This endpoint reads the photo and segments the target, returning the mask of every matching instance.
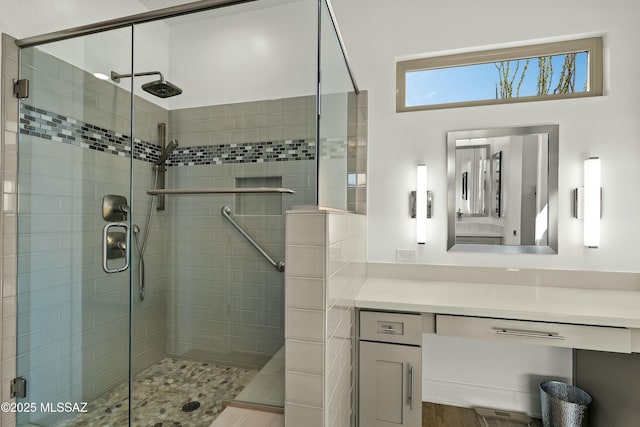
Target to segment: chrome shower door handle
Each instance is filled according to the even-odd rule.
[[[103,270],[107,273],[116,273],[125,271],[129,268],[130,252],[130,228],[128,223],[124,222],[112,222],[106,224],[103,229],[102,262]],[[109,268],[108,263],[108,259],[121,258],[122,256],[113,255],[114,252],[124,252],[124,256],[125,260],[123,266],[116,268]],[[119,233],[111,231],[110,230],[117,227],[125,229],[125,233]],[[124,234],[124,239],[117,236]]]

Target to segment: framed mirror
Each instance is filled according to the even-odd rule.
[[[448,235],[447,250],[452,251],[469,251],[478,252],[556,254],[558,241],[558,155],[559,125],[537,126],[447,132],[448,216]]]

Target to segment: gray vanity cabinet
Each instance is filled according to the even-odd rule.
[[[420,427],[422,415],[421,406],[421,363],[421,323],[419,315],[376,312],[361,312],[360,320],[359,369],[359,427]]]
[[[393,344],[369,342],[360,342],[360,413],[359,418],[361,427],[387,427],[396,426],[419,427],[421,423],[421,397],[419,392],[421,379],[421,351],[419,347]]]

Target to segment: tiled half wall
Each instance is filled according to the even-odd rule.
[[[354,373],[354,345],[355,297],[364,282],[366,274],[366,216],[342,212],[321,210],[287,212],[286,253],[287,270],[286,275],[286,396],[285,412],[286,425],[316,427],[350,427],[355,405],[352,398]]]

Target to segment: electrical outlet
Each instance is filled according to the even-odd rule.
[[[415,263],[416,261],[416,251],[414,250],[407,250],[397,249],[396,252],[396,261],[398,262],[409,263]]]

